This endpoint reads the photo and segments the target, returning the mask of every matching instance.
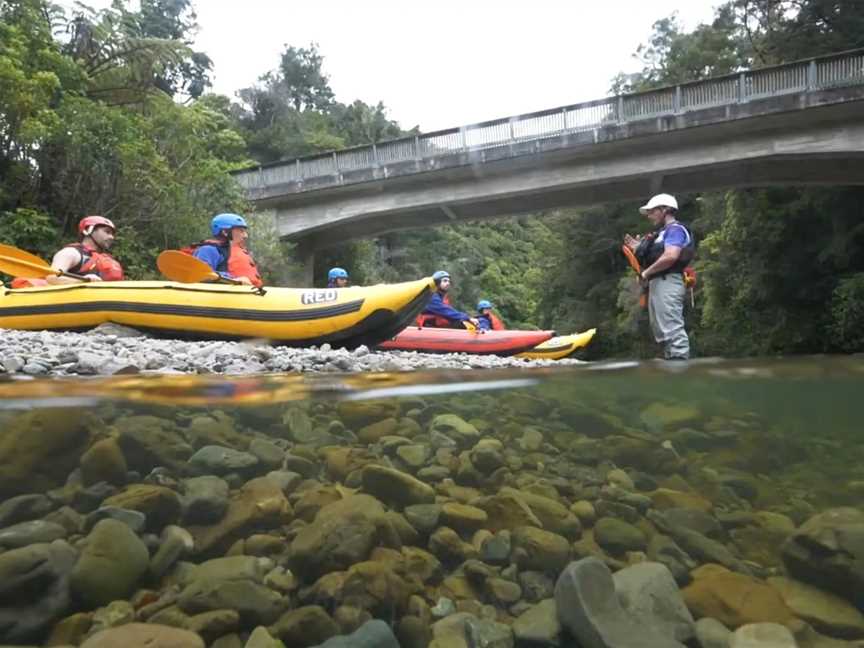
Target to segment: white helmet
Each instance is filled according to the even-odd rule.
[[[677,210],[678,206],[677,200],[672,196],[668,194],[657,194],[650,199],[646,204],[639,208],[640,213],[644,214],[653,209],[659,207],[668,207]]]

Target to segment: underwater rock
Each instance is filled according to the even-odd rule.
[[[777,623],[754,623],[738,628],[731,636],[729,642],[729,648],[798,648],[798,644],[789,629]]]
[[[70,605],[69,576],[75,564],[77,552],[63,540],[47,544],[36,544],[17,549],[13,549],[0,554],[0,601],[4,602],[0,610],[0,635],[5,641],[16,642],[36,641],[45,634],[52,624],[66,613]]]
[[[379,538],[379,529],[385,524],[384,509],[380,502],[371,496],[361,494],[351,496],[324,506],[318,513],[312,523],[300,529],[290,546],[293,569],[309,578],[316,578],[328,572],[344,570],[356,563],[366,560]]]
[[[221,519],[228,507],[229,485],[222,479],[215,476],[201,476],[184,480],[182,485],[184,495],[182,499],[185,511],[184,518],[187,522],[194,524],[204,524],[217,522]]]
[[[559,571],[565,567],[570,559],[570,545],[566,538],[558,534],[533,527],[518,527],[512,532],[513,554],[514,562],[522,569],[553,572]]]
[[[226,447],[214,445],[205,445],[198,450],[189,458],[189,463],[199,474],[223,475],[235,472],[245,472],[257,466],[259,462],[258,458],[253,454]]]
[[[250,529],[274,526],[290,521],[293,511],[278,482],[266,477],[258,477],[247,482],[230,499],[227,511],[222,519],[214,525],[188,527],[195,541],[195,553],[199,555],[207,555],[226,548]]]
[[[441,414],[433,418],[429,426],[430,434],[441,434],[453,440],[462,449],[471,449],[482,436],[475,426],[467,422],[460,417],[454,414]]]
[[[68,532],[64,527],[56,523],[42,520],[32,520],[34,521],[23,522],[4,528],[0,530],[0,548],[17,548],[39,543],[49,543],[55,540],[66,538]]]
[[[571,563],[559,576],[555,589],[555,600],[558,618],[561,624],[579,643],[583,648],[684,648],[684,644],[673,639],[643,619],[635,620],[622,608],[618,600],[611,572],[607,566],[597,558],[590,557]]]
[[[205,643],[200,636],[188,630],[155,624],[131,623],[102,631],[92,636],[82,644],[80,648],[116,648],[120,646],[147,646],[147,648],[205,648]]]
[[[129,595],[141,577],[146,572],[149,560],[149,554],[145,545],[126,524],[112,519],[105,519],[98,522],[87,537],[84,549],[70,576],[71,589],[77,598],[90,607],[104,606],[112,601],[124,598]]]
[[[188,458],[193,454],[193,449],[171,420],[143,415],[120,418],[113,423],[119,432],[118,442],[130,468],[145,475],[158,466],[163,466],[173,470],[182,471],[186,469]]]
[[[594,526],[594,538],[599,545],[613,553],[619,554],[628,551],[644,550],[647,545],[647,538],[642,530],[624,521],[613,518],[605,517],[599,519]]]
[[[32,493],[12,497],[0,503],[0,529],[21,522],[41,518],[58,507],[50,498],[43,494],[36,494]]]
[[[719,566],[709,564],[699,568],[692,573],[694,581],[681,591],[688,607],[695,616],[715,618],[728,627],[735,628],[746,624],[767,622],[778,623],[786,623],[794,618],[792,611],[787,607],[779,593],[768,584],[747,575],[733,572]]]
[[[690,641],[695,635],[694,620],[686,606],[673,576],[665,565],[654,562],[645,562],[627,567],[613,574],[615,590],[622,607],[633,619],[657,630],[664,635],[683,643]]]
[[[166,487],[148,484],[136,484],[127,487],[122,491],[103,500],[103,506],[124,509],[141,512],[146,516],[148,525],[151,530],[158,530],[168,524],[172,524],[178,521],[181,515],[182,509],[180,498],[175,491]]]
[[[19,415],[3,423],[3,433],[0,437],[0,497],[43,491],[62,485],[71,471],[78,465],[80,457],[86,446],[90,431],[90,423],[82,411],[57,408],[39,410]]]
[[[338,634],[338,626],[322,607],[313,605],[300,607],[283,614],[268,630],[273,636],[284,641],[289,646],[310,646],[321,643]]]
[[[832,636],[853,639],[864,637],[864,614],[847,601],[833,594],[794,580],[782,577],[772,577],[767,579],[768,584],[778,591],[786,604],[796,616],[809,623],[817,630]]]
[[[512,627],[517,645],[525,644],[533,646],[556,646],[561,645],[561,635],[562,629],[557,616],[556,604],[554,599],[550,598],[541,601],[524,612],[513,622]]]
[[[793,534],[781,547],[782,559],[788,571],[794,578],[835,593],[851,601],[860,609],[864,608],[864,512],[854,508],[845,507],[830,509],[812,517]]]
[[[86,487],[103,481],[113,485],[123,485],[126,481],[128,467],[122,451],[116,438],[111,437],[96,442],[81,456],[80,463],[83,482]]]
[[[404,472],[382,466],[369,464],[362,469],[362,481],[363,489],[383,501],[401,508],[412,505],[433,503],[435,499],[435,490],[427,484]]]

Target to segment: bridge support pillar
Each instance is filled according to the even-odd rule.
[[[291,285],[295,287],[305,288],[314,286],[314,251],[306,243],[300,242],[297,245],[294,255],[295,267],[292,278]]]

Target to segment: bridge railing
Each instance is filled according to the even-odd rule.
[[[244,188],[252,189],[326,176],[339,176],[343,173],[447,155],[469,153],[623,124],[630,121],[675,115],[698,109],[745,103],[751,100],[860,84],[864,83],[864,49],[851,51],[717,77],[654,90],[592,101],[450,129],[258,166],[236,172],[235,177]]]

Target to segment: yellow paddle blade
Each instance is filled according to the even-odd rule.
[[[49,263],[38,256],[16,247],[5,244],[0,244],[0,255],[37,266],[40,268],[46,268],[50,270],[49,274],[57,274],[51,268]]]
[[[188,254],[175,250],[168,250],[159,254],[157,258],[157,266],[161,273],[171,280],[183,283],[195,283],[206,281],[220,280],[220,276],[206,263]]]
[[[469,321],[466,320],[462,322],[462,323],[465,329],[476,332],[477,328],[474,324]]]
[[[53,275],[59,274],[45,262],[39,258],[19,250],[24,258],[20,258],[19,255],[12,255],[6,254],[7,250],[4,249],[0,255],[0,271],[10,276],[24,278],[42,278]],[[31,258],[36,259],[36,261],[31,260]]]

